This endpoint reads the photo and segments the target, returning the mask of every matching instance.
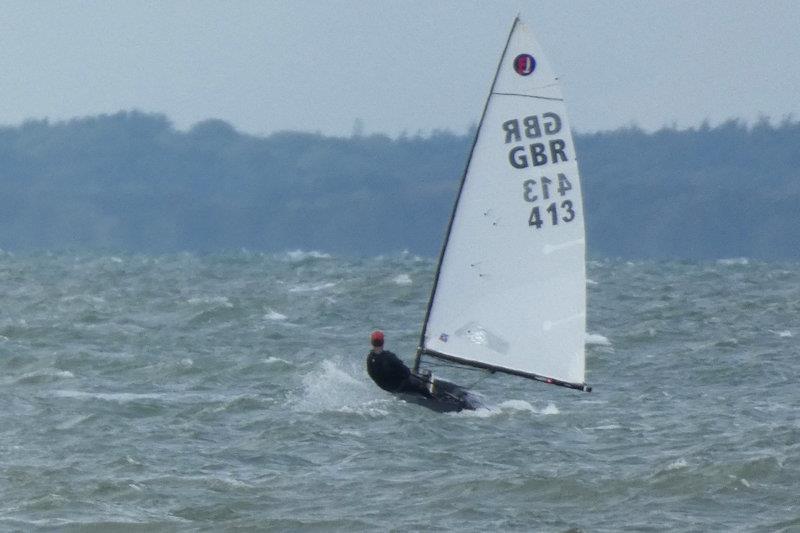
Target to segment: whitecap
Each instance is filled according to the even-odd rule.
[[[59,424],[54,427],[59,430],[64,430],[71,429],[92,417],[92,415],[78,415],[65,420]]]
[[[300,250],[296,250],[285,252],[288,259],[294,262],[302,261],[309,258],[314,259],[327,259],[331,258],[331,254],[324,253],[317,251],[310,251],[308,252]]]
[[[547,415],[553,415],[560,414],[560,412],[556,405],[554,403],[550,402],[545,408],[540,411],[540,414]]]
[[[463,416],[477,418],[487,418],[509,413],[518,412],[534,414],[549,415],[559,414],[560,412],[556,406],[551,402],[546,405],[543,409],[538,410],[528,402],[523,400],[512,399],[504,401],[495,407],[482,407],[475,410],[466,410],[456,413],[449,413],[454,416]]]
[[[466,416],[476,418],[488,418],[493,416],[497,416],[505,412],[512,411],[522,411],[530,413],[536,413],[536,409],[529,403],[524,400],[506,400],[498,405],[491,407],[480,407],[474,411],[466,410],[451,414],[458,416]]]
[[[275,363],[287,364],[287,365],[291,364],[290,362],[284,359],[279,358],[271,356],[266,359],[263,361],[267,364],[277,364]]]
[[[717,262],[718,265],[727,266],[744,266],[749,265],[749,260],[743,256],[738,258],[729,258],[719,259]]]
[[[52,394],[57,397],[79,399],[96,399],[108,401],[112,401],[122,403],[134,401],[162,399],[164,395],[155,393],[96,393],[73,390],[55,390]]]
[[[241,480],[235,478],[231,476],[220,476],[211,478],[212,482],[221,484],[225,486],[237,488],[243,487],[244,488],[251,488],[251,485]]]
[[[666,468],[668,470],[675,470],[683,468],[686,468],[688,465],[687,461],[683,458],[681,458],[676,460],[669,464]]]
[[[393,278],[393,282],[398,285],[405,286],[413,284],[412,280],[408,274],[400,274]]]
[[[314,285],[301,285],[290,288],[289,291],[294,293],[299,292],[315,292],[331,288],[337,285],[335,282],[327,282],[323,283]]]
[[[488,418],[499,415],[502,411],[493,409],[486,407],[482,407],[475,410],[464,410],[460,412],[446,413],[451,416],[469,417],[476,418]]]
[[[501,403],[499,406],[502,409],[522,411],[528,411],[534,413],[537,411],[534,408],[529,402],[522,400],[513,400],[507,400]]]
[[[372,418],[378,418],[386,416],[390,413],[387,410],[379,408],[364,406],[357,406],[355,407],[346,406],[334,410],[343,413],[363,415],[368,416]]]
[[[588,286],[597,285],[599,284],[595,281],[588,278],[586,280],[586,285]]]
[[[54,369],[52,368],[46,368],[23,374],[23,375],[19,377],[17,381],[22,382],[32,380],[39,378],[73,379],[75,376],[71,371]]]
[[[790,330],[774,331],[776,330],[767,330],[770,332],[782,338],[789,338],[794,336]]]
[[[192,305],[207,304],[217,305],[221,305],[227,308],[232,308],[234,307],[227,297],[223,296],[204,296],[202,297],[196,297],[190,298],[187,302]]]
[[[585,339],[585,345],[607,346],[611,346],[609,339],[602,335],[598,334],[591,333],[587,333]]]
[[[287,319],[287,316],[270,308],[263,318],[266,320],[281,321]]]
[[[106,301],[103,297],[90,295],[78,294],[80,295],[71,295],[62,297],[61,301],[66,303],[70,303],[74,301],[91,303],[100,304],[106,303]]]
[[[356,379],[349,373],[330,360],[321,361],[321,368],[317,367],[303,377],[304,390],[302,398],[294,405],[299,411],[316,412],[334,411],[372,415],[382,415],[382,413],[374,412],[375,396],[379,392],[362,381]]]
[[[414,262],[419,262],[424,259],[418,255],[412,254],[408,249],[402,251],[399,255],[400,259],[405,260],[410,260]],[[383,258],[383,256],[379,256],[379,258]]]

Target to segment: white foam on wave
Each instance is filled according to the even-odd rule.
[[[57,390],[52,392],[54,396],[63,398],[82,399],[97,399],[106,401],[110,401],[122,403],[144,400],[159,400],[164,398],[164,394],[154,393],[111,393],[89,392],[73,390]]]
[[[401,286],[405,286],[413,284],[412,280],[408,274],[400,274],[395,277],[394,277],[392,281],[396,284]]]
[[[749,259],[744,257],[740,257],[736,258],[727,258],[719,259],[717,262],[718,265],[729,266],[744,266],[749,265]]]
[[[224,475],[220,476],[216,476],[211,478],[214,483],[222,484],[223,486],[235,488],[252,488],[253,485],[229,475]]]
[[[418,255],[413,254],[408,250],[404,250],[395,256],[382,254],[372,257],[376,261],[389,261],[398,258],[401,260],[409,260],[416,263],[422,262],[426,260],[426,259]]]
[[[792,331],[788,330],[777,331],[769,329],[768,331],[782,338],[789,338],[793,337]]]
[[[223,296],[205,296],[201,297],[196,297],[190,298],[187,302],[192,305],[205,305],[209,304],[214,305],[220,305],[227,308],[232,308],[234,307],[227,297]]]
[[[482,407],[475,410],[465,410],[458,412],[447,413],[447,415],[452,416],[466,417],[475,418],[488,418],[496,416],[502,413],[500,412],[502,411],[486,407]]]
[[[294,262],[302,261],[308,259],[330,259],[332,255],[317,251],[304,251],[299,249],[297,250],[285,252],[288,259]]]
[[[687,461],[683,458],[679,458],[671,463],[665,468],[668,470],[675,470],[679,469],[686,468],[688,465]]]
[[[382,408],[370,405],[363,405],[355,407],[345,406],[336,410],[343,413],[349,413],[370,416],[368,417],[377,418],[385,416],[389,414],[387,410]]]
[[[607,346],[611,346],[609,339],[602,335],[593,333],[587,333],[585,337],[585,345]]]
[[[542,409],[538,409],[528,402],[523,400],[513,399],[504,401],[495,407],[485,407],[472,411],[467,410],[452,414],[456,416],[464,416],[478,418],[488,418],[505,414],[524,413],[540,415],[553,415],[560,414],[560,411],[554,403],[550,402]]]
[[[266,359],[263,361],[267,364],[271,364],[269,365],[281,363],[282,364],[290,365],[291,363],[287,360],[276,357],[271,356]]]
[[[586,278],[586,285],[589,286],[597,285],[599,284],[595,281],[588,278]]]
[[[100,296],[82,294],[76,295],[70,295],[62,297],[61,301],[65,303],[70,303],[75,301],[89,303],[102,304],[106,303],[106,299]]]
[[[77,415],[79,416],[74,416],[63,421],[59,424],[54,427],[58,430],[66,430],[71,429],[89,419],[94,415]]]
[[[611,430],[610,431],[622,429],[622,426],[617,424],[606,424],[608,425],[595,426],[587,428],[587,429],[592,430],[607,431]]]
[[[294,293],[301,292],[315,292],[331,288],[337,285],[335,282],[326,282],[321,284],[311,285],[300,285],[290,288],[289,291]]]
[[[534,413],[536,412],[535,408],[528,402],[523,400],[517,400],[513,399],[511,400],[507,400],[501,403],[499,407],[503,409],[521,411],[526,411]]]
[[[319,366],[303,377],[304,388],[302,397],[297,401],[294,407],[298,410],[308,412],[330,412],[351,413],[375,417],[386,416],[389,412],[382,408],[391,398],[379,400],[375,398],[376,390],[363,381],[358,380],[331,360],[323,360]]]
[[[550,402],[545,408],[540,411],[540,414],[547,415],[555,415],[560,414],[560,411],[554,403]]]
[[[287,316],[270,308],[269,308],[267,313],[262,317],[266,320],[279,321],[287,320]]]
[[[55,369],[56,368],[45,368],[26,373],[19,377],[16,381],[22,382],[39,379],[40,378],[69,379],[74,379],[75,375],[71,371]]]

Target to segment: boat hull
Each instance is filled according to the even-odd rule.
[[[458,412],[464,410],[475,410],[483,406],[478,397],[459,385],[446,381],[419,374],[412,374],[411,382],[415,387],[394,394],[405,401],[422,406],[437,412]],[[433,380],[433,387],[429,385]]]

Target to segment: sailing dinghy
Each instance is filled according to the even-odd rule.
[[[433,396],[416,402],[438,410],[472,409],[474,404],[464,400],[466,391],[447,382],[439,382],[420,366],[428,358],[509,374],[587,392],[592,389],[585,383],[586,288],[584,215],[577,159],[560,86],[541,48],[527,27],[517,17],[513,24],[488,97],[456,199],[440,256],[412,375],[429,383]],[[448,383],[437,397],[437,383]]]

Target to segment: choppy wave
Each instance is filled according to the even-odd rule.
[[[281,321],[286,320],[287,316],[279,312],[272,309],[269,309],[267,313],[263,316],[266,320]]]
[[[322,282],[324,283],[306,284],[301,284],[290,288],[288,292],[314,292],[323,291],[334,287],[338,284],[335,282]]]
[[[449,367],[433,368],[445,378],[467,386],[485,401],[486,409],[442,415],[403,401],[374,386],[363,368],[370,330],[384,328],[392,350],[409,363],[415,351],[436,262],[406,253],[353,261],[318,252],[262,254],[243,251],[227,255],[142,256],[44,253],[36,255],[0,254],[0,383],[0,436],[3,473],[0,530],[226,530],[242,529],[401,530],[617,531],[624,528],[666,531],[792,531],[800,522],[796,508],[797,459],[796,377],[800,372],[800,348],[795,341],[800,285],[800,269],[791,264],[772,265],[744,259],[699,263],[590,261],[587,379],[595,388],[588,394],[513,377]]]
[[[411,285],[413,282],[410,276],[409,275],[404,273],[405,274],[400,274],[394,277],[392,280],[396,285]]]
[[[727,258],[718,260],[717,263],[724,266],[746,266],[750,264],[749,259],[744,257],[740,257],[738,258]]]
[[[296,250],[292,251],[286,252],[286,257],[290,260],[296,262],[304,261],[310,259],[329,259],[333,256],[327,253],[316,251],[309,251]]]
[[[611,346],[611,342],[604,336],[599,334],[587,333],[585,341],[586,345],[607,346]]]

